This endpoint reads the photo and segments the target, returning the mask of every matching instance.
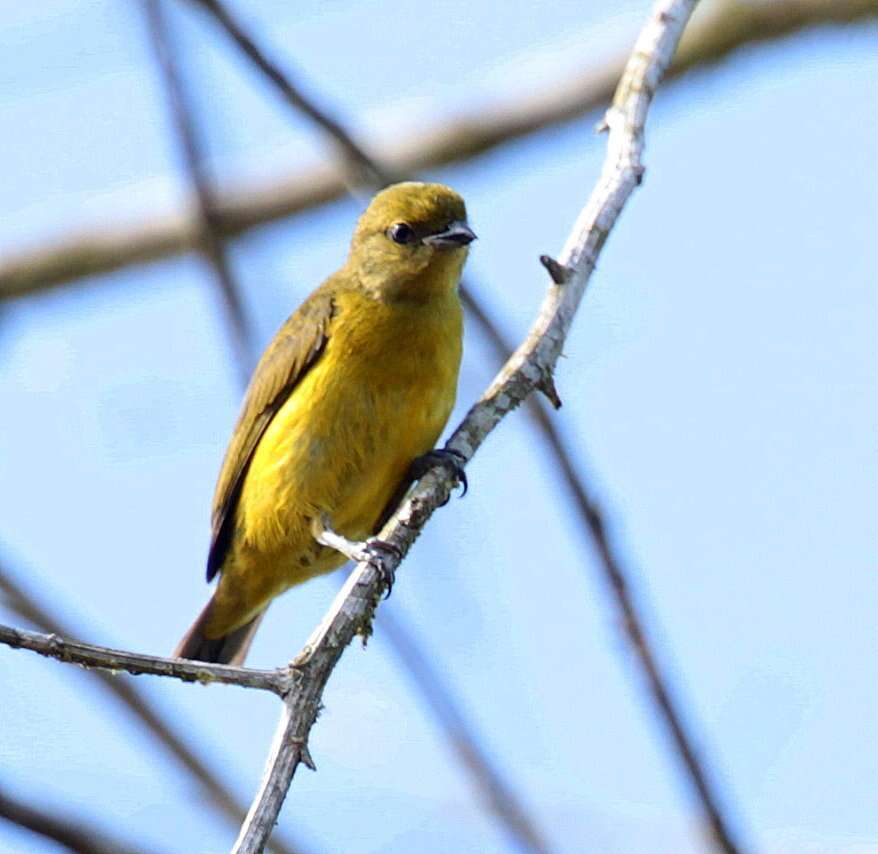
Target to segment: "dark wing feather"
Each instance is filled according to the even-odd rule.
[[[312,294],[283,325],[265,351],[251,379],[233,435],[226,453],[216,488],[212,512],[212,538],[207,564],[207,581],[212,580],[222,566],[234,529],[235,512],[245,476],[256,447],[269,424],[296,386],[322,354],[329,336],[329,323],[335,311],[331,291],[327,283]]]

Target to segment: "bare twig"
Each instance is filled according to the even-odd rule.
[[[132,712],[134,718],[161,744],[204,791],[219,813],[238,829],[246,812],[231,791],[220,780],[218,774],[209,767],[208,760],[201,757],[171,722],[140,689],[127,679],[121,679],[104,670],[91,670],[90,674],[98,679],[100,684]],[[3,595],[0,600],[23,619],[57,636],[72,637],[75,633],[18,583],[4,566],[0,566],[0,591]],[[295,854],[297,848],[279,832],[275,832],[268,846],[278,854]]]
[[[325,107],[318,107],[315,100],[305,95],[299,86],[294,84],[290,75],[257,44],[241,23],[221,0],[189,0],[212,16],[231,39],[262,75],[269,80],[279,93],[294,110],[307,116],[323,130],[344,155],[344,161],[354,167],[353,179],[375,186],[387,185],[397,180],[393,174],[378,164],[377,160],[362,147],[339,121],[329,114]]]
[[[413,681],[452,749],[475,782],[479,794],[486,799],[486,804],[501,821],[509,836],[510,842],[525,851],[546,852],[549,848],[529,814],[519,802],[514,789],[505,779],[480,746],[483,740],[474,733],[474,727],[422,648],[416,636],[391,609],[384,609],[381,616],[381,633],[389,639],[391,648],[407,676]]]
[[[684,713],[670,687],[671,682],[662,671],[633,594],[617,549],[612,544],[608,536],[602,510],[585,486],[586,482],[573,463],[571,455],[544,408],[531,398],[542,431],[554,453],[566,485],[573,495],[578,513],[585,520],[596,549],[602,574],[619,614],[621,626],[637,659],[659,717],[667,728],[674,748],[699,801],[718,849],[725,853],[739,850],[733,842],[708,770],[709,764],[699,754]]]
[[[183,162],[198,203],[198,226],[201,251],[213,270],[231,340],[237,356],[235,363],[245,386],[253,366],[252,329],[246,314],[241,290],[234,276],[225,246],[221,224],[222,218],[201,152],[203,148],[194,118],[193,107],[185,87],[181,72],[178,53],[162,5],[163,0],[142,0],[151,41],[164,84],[169,110],[172,117]]]
[[[262,670],[140,654],[66,639],[56,634],[44,634],[0,625],[0,643],[14,649],[25,649],[56,660],[111,672],[123,671],[135,675],[147,674],[171,677],[187,682],[227,684],[268,691],[282,697],[289,688],[289,675],[286,669]]]
[[[531,395],[526,402],[529,413],[546,442],[563,479],[575,502],[574,506],[595,546],[603,579],[618,611],[621,626],[636,656],[659,715],[671,737],[673,747],[712,827],[723,829],[725,824],[717,798],[709,781],[708,763],[699,755],[683,714],[670,688],[670,682],[663,674],[651,641],[630,588],[621,558],[607,536],[603,511],[587,489],[588,480],[575,462],[573,454],[566,444],[542,401]],[[493,325],[482,323],[483,329],[497,356],[502,357],[509,352],[508,345]],[[386,626],[386,615],[382,615],[382,626]]]
[[[145,854],[144,849],[132,846],[125,842],[111,837],[92,823],[88,823],[80,816],[64,816],[53,813],[44,808],[39,808],[14,797],[0,787],[0,820],[5,820],[53,841],[78,854]]]
[[[564,285],[552,284],[529,334],[452,436],[447,446],[468,461],[498,423],[550,377],[604,242],[628,198],[642,179],[643,125],[656,87],[669,63],[696,0],[659,0],[631,55],[605,120],[609,132],[608,151],[601,177],[564,248],[559,262],[566,272]],[[275,824],[284,796],[300,763],[312,764],[306,745],[319,709],[324,686],[343,651],[357,633],[367,633],[389,572],[395,570],[400,559],[390,551],[378,561],[358,564],[295,663],[299,678],[287,698],[263,781],[234,849],[235,853],[260,851]],[[447,498],[452,478],[445,469],[436,469],[422,480],[380,533],[381,539],[393,545],[403,557],[430,515]],[[722,821],[712,827],[716,843],[726,852],[738,851]]]
[[[471,117],[448,118],[424,132],[417,133],[399,143],[383,146],[387,174],[412,174],[472,158],[508,142],[582,116],[608,103],[625,59],[620,57],[597,69],[590,68],[541,92],[492,107],[486,105]],[[126,227],[100,229],[69,235],[34,249],[8,253],[0,264],[0,299],[23,297],[80,279],[109,273],[119,269],[197,250],[201,239],[197,224],[177,214]],[[689,69],[712,67],[740,47],[786,38],[810,27],[848,24],[878,17],[878,0],[758,0],[754,3],[721,0],[691,29],[669,73],[673,79]],[[334,167],[318,166],[275,178],[263,185],[250,185],[223,194],[216,199],[222,233],[228,238],[343,197],[347,185]]]

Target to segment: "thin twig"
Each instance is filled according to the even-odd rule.
[[[201,757],[166,715],[162,714],[153,702],[130,679],[123,679],[102,670],[90,670],[90,674],[132,713],[133,717],[157,740],[204,791],[210,804],[237,829],[247,813],[230,789],[221,782],[217,773],[210,768],[208,760]],[[73,637],[75,633],[56,615],[17,582],[7,567],[0,565],[0,601],[23,619],[56,636]],[[300,849],[276,830],[268,846],[278,854],[293,854]]]
[[[92,823],[88,823],[80,816],[63,816],[32,805],[14,797],[0,787],[0,820],[5,820],[46,838],[78,854],[146,854],[145,849],[135,847],[125,842],[111,837]]]
[[[241,290],[234,276],[224,242],[222,218],[202,154],[203,146],[199,138],[198,127],[193,118],[193,106],[186,90],[180,67],[179,57],[162,4],[164,0],[142,0],[154,54],[162,76],[169,112],[172,116],[182,160],[198,203],[199,242],[202,253],[210,265],[220,294],[225,319],[237,357],[235,363],[245,386],[253,366],[253,331],[246,313]]]
[[[598,68],[589,68],[528,97],[517,92],[514,100],[480,108],[476,115],[448,118],[399,142],[381,146],[388,174],[413,174],[469,159],[527,135],[567,122],[600,108],[609,101],[625,59],[619,57]],[[198,250],[201,233],[192,219],[175,214],[126,227],[105,228],[71,234],[32,249],[7,253],[0,264],[0,299],[17,298],[124,268]],[[750,3],[721,0],[691,29],[668,75],[674,79],[690,69],[712,67],[743,46],[780,41],[811,27],[850,24],[878,17],[878,0],[766,0]],[[217,197],[222,233],[228,238],[269,223],[288,218],[343,197],[348,187],[336,168],[320,165],[227,192]]]
[[[140,654],[66,639],[56,634],[46,634],[0,625],[0,643],[14,649],[23,649],[60,661],[111,672],[123,671],[135,675],[147,674],[170,677],[186,682],[227,684],[268,691],[282,697],[290,687],[289,674],[286,669],[262,670]]]
[[[481,747],[482,739],[475,734],[474,726],[425,653],[417,637],[392,609],[382,610],[380,627],[382,636],[387,636],[394,655],[398,658],[403,670],[415,684],[419,692],[425,698],[427,707],[434,716],[444,737],[476,783],[478,794],[485,798],[487,805],[501,821],[512,844],[524,851],[547,852],[549,847],[527,811],[519,801],[516,793]]]
[[[588,490],[588,480],[574,461],[574,455],[562,437],[541,399],[532,395],[526,402],[529,413],[546,442],[565,483],[575,502],[575,508],[595,546],[602,576],[620,617],[620,625],[638,661],[657,711],[671,737],[675,754],[680,760],[711,826],[722,831],[726,823],[710,781],[709,764],[699,755],[684,714],[670,687],[670,681],[662,672],[654,646],[647,633],[645,620],[641,617],[622,561],[607,535],[603,511]],[[493,325],[482,325],[497,356],[509,353],[508,345]],[[386,624],[386,616],[382,614],[382,625]]]
[[[609,132],[608,151],[600,179],[563,249],[559,261],[566,273],[564,285],[552,284],[528,336],[451,437],[447,446],[468,461],[491,431],[511,411],[550,378],[578,306],[607,237],[628,198],[642,180],[643,125],[657,85],[670,62],[685,25],[695,5],[695,0],[659,0],[631,55],[605,120]],[[234,848],[235,854],[260,851],[274,826],[286,792],[300,763],[312,764],[307,745],[310,731],[318,713],[324,686],[343,651],[357,633],[367,633],[387,578],[404,556],[430,515],[447,497],[452,484],[450,474],[441,467],[426,475],[380,533],[380,538],[397,549],[372,562],[358,564],[295,663],[300,678],[288,695],[262,783]],[[729,854],[738,850],[723,822],[712,827],[716,843]]]
[[[629,580],[618,553],[608,537],[603,511],[587,490],[582,475],[576,469],[560,435],[543,407],[531,398],[532,407],[538,412],[541,428],[560,468],[566,485],[573,495],[578,513],[586,522],[598,556],[601,573],[620,617],[620,624],[637,659],[659,717],[665,726],[705,816],[718,850],[731,853],[738,850],[731,837],[726,819],[709,772],[709,764],[695,747],[695,741],[681,705],[671,690],[671,680],[662,671],[651,640],[632,593]]]
[[[347,163],[355,167],[354,174],[355,179],[374,186],[387,185],[397,180],[392,173],[384,168],[362,147],[339,121],[329,114],[325,107],[318,107],[315,100],[305,95],[299,86],[293,83],[291,76],[258,45],[240,22],[220,0],[188,0],[210,14],[259,72],[271,82],[279,93],[296,112],[303,113],[324,130],[333,143],[339,147]]]

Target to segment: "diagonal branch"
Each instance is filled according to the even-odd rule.
[[[413,682],[435,718],[444,737],[475,783],[478,794],[482,795],[509,835],[510,842],[523,851],[546,852],[550,849],[530,816],[520,803],[514,789],[495,766],[481,746],[482,740],[474,733],[474,727],[420,644],[416,636],[392,609],[382,612],[380,632],[388,638],[393,651],[406,674]]]
[[[625,60],[619,56],[598,69],[592,67],[529,97],[517,94],[514,100],[480,108],[477,114],[446,118],[435,126],[385,147],[386,171],[392,175],[411,174],[471,159],[509,142],[580,117],[608,103]],[[45,245],[7,255],[0,263],[0,299],[23,297],[84,278],[102,275],[131,265],[142,264],[199,249],[200,232],[191,219],[172,214],[128,227],[105,228],[67,235]],[[741,47],[778,41],[817,26],[838,26],[878,19],[878,0],[717,0],[690,29],[667,76],[673,80],[691,69],[712,67]],[[342,198],[347,186],[336,168],[317,166],[274,178],[266,184],[244,186],[217,197],[223,235],[231,237]]]
[[[76,854],[145,854],[144,850],[111,837],[91,823],[86,823],[81,817],[55,814],[44,807],[39,808],[16,798],[0,787],[0,818],[48,839]]]
[[[224,243],[222,216],[201,154],[202,146],[193,117],[193,107],[182,78],[178,52],[174,43],[162,4],[163,0],[142,0],[154,54],[162,76],[169,111],[172,117],[183,162],[198,203],[197,219],[200,248],[213,271],[231,341],[237,356],[235,362],[245,386],[253,365],[252,339],[253,331],[245,310],[241,290],[233,274]]]
[[[700,756],[682,708],[670,688],[671,680],[663,673],[640,611],[618,551],[608,536],[603,511],[586,486],[586,481],[577,470],[560,434],[542,406],[532,397],[529,401],[545,438],[553,452],[565,483],[574,498],[576,510],[584,521],[595,546],[602,576],[617,610],[621,627],[636,657],[658,716],[665,726],[674,750],[699,801],[719,850],[729,854],[738,850],[732,840],[704,758]]]
[[[447,446],[468,461],[499,422],[539,387],[548,383],[600,252],[627,199],[642,179],[643,128],[649,105],[693,9],[696,0],[659,0],[629,59],[604,123],[609,131],[608,152],[600,179],[563,249],[559,263],[546,259],[554,280],[530,333],[451,437]],[[261,785],[236,844],[234,854],[247,854],[261,850],[272,830],[297,767],[301,763],[314,767],[306,744],[320,707],[323,690],[344,649],[357,634],[367,634],[387,578],[401,560],[390,552],[379,561],[358,564],[294,664],[299,679],[287,697]],[[447,498],[452,484],[448,472],[438,468],[422,480],[382,530],[381,539],[392,544],[403,557],[434,510]],[[738,850],[718,811],[708,816],[715,845],[729,854]]]
[[[257,44],[241,23],[220,0],[188,0],[211,15],[243,54],[274,87],[295,111],[303,113],[326,132],[342,153],[346,162],[355,169],[351,170],[353,179],[375,186],[387,185],[399,179],[382,167],[354,138],[341,123],[302,92],[299,86],[294,84],[289,74],[262,49]]]
[[[619,621],[643,674],[656,710],[670,737],[675,754],[680,760],[711,827],[719,829],[718,836],[728,836],[721,832],[725,824],[717,798],[709,781],[708,765],[698,752],[684,714],[672,692],[669,679],[663,673],[643,618],[634,597],[620,555],[607,536],[604,514],[596,499],[589,493],[588,481],[574,461],[574,455],[565,442],[541,399],[532,395],[524,402],[528,412],[547,445],[564,483],[574,499],[574,507],[596,550],[601,575],[619,616]],[[500,359],[510,352],[508,346],[492,324],[482,324],[488,340]],[[722,845],[720,850],[733,851],[733,847]],[[386,629],[386,614],[381,620]]]
[[[415,684],[431,706],[436,708],[440,724],[451,725],[448,710],[454,710],[454,732],[448,736],[468,772],[511,837],[523,850],[539,852],[546,850],[535,824],[513,790],[480,747],[471,725],[434,671],[426,666],[427,659],[414,635],[400,620],[396,637],[404,647],[394,647],[404,665],[409,668]],[[219,0],[194,0],[215,18],[238,47],[269,80],[296,112],[303,112],[334,140],[358,179],[364,179],[377,188],[392,182],[394,178],[365,152],[341,123],[299,91],[286,74],[264,53]],[[152,12],[154,33],[163,62],[179,134],[182,138],[190,173],[197,188],[206,229],[206,243],[214,248],[212,256],[220,275],[224,268],[223,237],[216,216],[210,216],[213,193],[208,177],[198,168],[203,159],[191,103],[187,104],[180,91],[179,74],[175,71],[170,41],[158,7],[158,0],[151,0],[157,11]],[[232,348],[237,350],[237,362],[246,376],[250,366],[242,363],[240,348]],[[247,345],[250,337],[244,335]]]
[[[224,817],[238,827],[245,816],[244,810],[231,790],[221,782],[215,771],[210,768],[208,760],[199,756],[195,749],[144,693],[128,679],[120,679],[103,670],[94,670],[93,674],[104,688],[113,695],[131,711],[133,716],[170,754],[208,796],[208,801]],[[22,587],[5,567],[0,564],[0,602],[29,622],[57,636],[72,637],[74,632]],[[299,849],[277,831],[270,842],[270,848],[278,854],[294,854]]]

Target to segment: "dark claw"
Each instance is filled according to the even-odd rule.
[[[386,565],[382,563],[381,568],[382,579],[385,585],[385,593],[383,598],[386,600],[390,597],[395,581],[395,568]]]
[[[413,480],[419,480],[432,467],[437,464],[441,464],[447,467],[462,487],[461,497],[465,496],[468,490],[468,481],[464,467],[466,459],[460,452],[450,449],[435,449],[413,460],[411,471]]]
[[[384,598],[387,599],[390,595],[395,582],[395,568],[387,565],[384,561],[376,561],[373,565],[379,570],[386,588]],[[391,543],[372,537],[367,542],[368,548],[374,552],[383,551],[394,556],[399,561],[402,557],[402,553],[400,549]]]

